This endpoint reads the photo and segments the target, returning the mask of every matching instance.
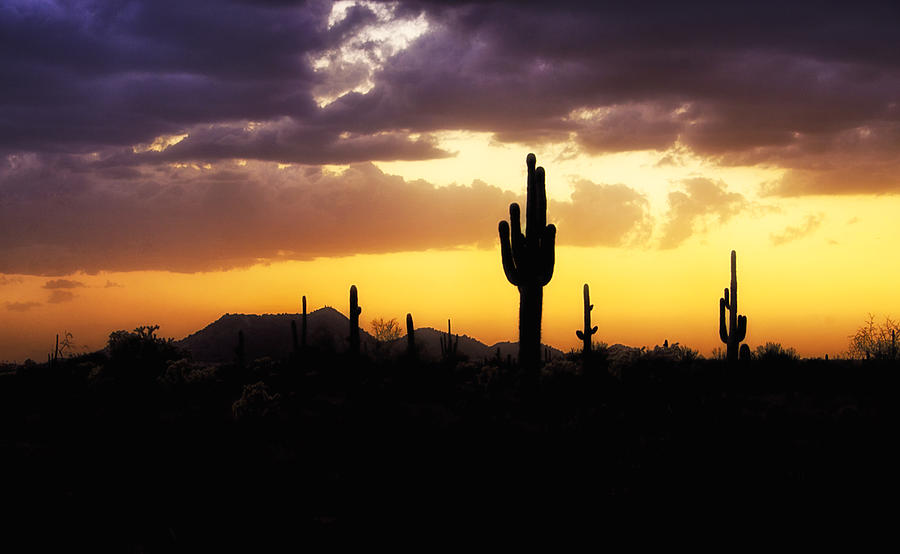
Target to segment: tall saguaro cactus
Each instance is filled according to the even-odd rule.
[[[358,356],[360,352],[359,317],[362,308],[358,306],[358,295],[356,285],[351,285],[350,290],[349,328],[350,332],[349,338],[351,355]]]
[[[450,319],[448,317],[448,331],[445,339],[444,335],[439,335],[439,339],[441,348],[442,359],[446,361],[454,359],[457,351],[459,338],[457,333],[455,342],[453,339]]]
[[[540,366],[541,321],[543,288],[552,278],[555,259],[555,245],[556,227],[546,223],[547,203],[544,168],[535,166],[537,157],[530,152],[526,157],[527,179],[526,226],[524,235],[521,229],[519,204],[515,203],[510,204],[510,222],[502,221],[498,224],[503,268],[508,281],[517,287],[520,295],[519,318],[519,362],[526,370]]]
[[[302,298],[302,315],[301,338],[301,342],[300,342],[302,350],[305,351],[307,346],[307,300],[305,294]]]
[[[731,251],[731,271],[730,294],[728,288],[724,289],[724,297],[720,299],[720,306],[719,329],[721,341],[726,344],[726,358],[728,362],[738,361],[740,343],[745,339],[747,327],[747,316],[738,315],[736,261],[736,251]],[[728,326],[726,327],[725,310],[729,310],[729,317]]]
[[[407,337],[408,344],[407,349],[408,355],[411,357],[415,356],[416,352],[415,338],[414,331],[413,319],[411,313],[407,313],[406,317]]]
[[[584,330],[576,330],[576,336],[583,341],[583,355],[585,359],[590,355],[592,347],[591,348],[592,341],[591,336],[597,332],[598,326],[591,327],[591,313],[593,306],[590,302],[589,285],[585,283],[583,288],[584,308]]]

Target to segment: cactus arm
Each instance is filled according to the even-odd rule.
[[[534,206],[533,210],[529,215],[530,217],[528,221],[529,225],[534,222],[538,230],[543,229],[546,225],[546,195],[545,172],[543,167],[539,167],[534,170],[534,177],[533,188],[529,190],[529,196],[533,191],[534,197],[528,199],[534,201]]]
[[[509,224],[505,221],[499,222],[499,231],[501,250],[501,256],[502,264],[506,277],[511,284],[518,287],[519,281],[518,273],[515,266],[512,249],[510,241],[510,231]]]
[[[595,325],[590,331],[591,336],[592,335],[595,334],[598,330],[598,326]]]
[[[728,343],[728,330],[727,330],[725,314],[726,308],[726,298],[720,298],[719,306],[720,316],[719,321],[719,328],[720,338],[723,343]],[[727,295],[727,288],[726,290],[726,297]]]
[[[538,282],[542,286],[546,286],[552,278],[555,262],[555,244],[556,228],[553,224],[547,226],[544,235],[541,246],[541,275]]]
[[[576,330],[576,335],[579,340],[584,340],[584,335],[582,331],[580,330]]]
[[[536,172],[535,168],[536,162],[536,157],[530,153],[526,158],[527,174],[526,197],[526,232],[537,230],[536,228],[537,222],[535,213],[538,207],[536,199],[537,194],[535,190],[536,182]],[[531,228],[534,223],[534,229]]]
[[[526,244],[526,239],[521,230],[520,209],[518,203],[511,203],[509,210],[510,214],[511,236],[511,243],[513,258],[518,268],[521,269],[523,262],[527,259]]]
[[[738,322],[736,331],[734,339],[738,342],[740,342],[744,340],[746,336],[747,324],[747,320],[746,316],[739,315],[737,321]]]

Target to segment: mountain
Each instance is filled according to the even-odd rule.
[[[287,357],[292,351],[291,320],[297,321],[298,341],[301,330],[302,314],[226,314],[204,328],[176,342],[180,346],[190,351],[195,360],[209,362],[229,362],[234,360],[239,331],[243,331],[246,358],[251,360],[262,357],[278,359]],[[308,313],[308,345],[327,351],[344,352],[348,349],[349,321],[345,315],[330,306]],[[467,335],[459,335],[457,352],[475,361],[496,357],[499,347],[501,359],[506,360],[507,356],[517,357],[519,344],[512,342],[502,342],[489,346]],[[440,337],[447,333],[428,327],[423,327],[414,331],[420,357],[429,361],[441,358]],[[405,335],[381,347],[392,358],[406,352],[407,340]],[[376,353],[378,345],[372,335],[360,328],[361,348],[370,353]],[[563,352],[552,347],[544,346],[554,358],[563,357]]]
[[[262,357],[281,358],[287,357],[293,351],[293,341],[291,331],[291,320],[296,321],[299,341],[302,327],[302,314],[226,314],[204,328],[178,341],[178,345],[190,351],[195,360],[211,362],[229,362],[234,360],[239,331],[243,331],[246,358],[251,360]],[[307,341],[309,345],[324,350],[343,352],[348,349],[349,319],[334,308],[324,307],[308,313]],[[360,333],[361,348],[373,351],[375,339],[361,328]]]

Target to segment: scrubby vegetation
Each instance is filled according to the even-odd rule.
[[[160,548],[247,544],[303,540],[311,534],[376,527],[395,529],[468,525],[586,522],[608,515],[633,502],[658,504],[686,498],[716,506],[743,506],[780,501],[854,499],[880,493],[879,484],[897,460],[891,446],[898,407],[893,399],[900,368],[883,362],[801,360],[790,350],[770,343],[737,365],[702,358],[695,350],[673,343],[642,350],[594,343],[587,360],[580,351],[544,363],[535,381],[510,359],[465,360],[453,355],[430,361],[403,355],[396,357],[334,353],[308,348],[300,355],[209,364],[197,363],[150,327],[112,333],[106,350],[46,364],[23,365],[1,375],[0,398],[4,440],[0,455],[16,478],[7,497],[29,511],[59,506],[80,536]]]

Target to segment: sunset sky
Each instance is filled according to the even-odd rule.
[[[350,284],[358,285],[363,322],[413,313],[417,326],[443,327],[452,317],[455,329],[488,343],[517,339],[518,293],[502,274],[497,226],[514,200],[524,203],[526,154],[533,151],[548,175],[548,220],[558,227],[555,275],[544,291],[543,341],[565,350],[578,346],[583,284],[590,284],[599,341],[637,346],[681,342],[708,356],[718,342],[718,300],[729,281],[729,251],[737,250],[740,313],[747,315],[750,347],[774,340],[807,356],[840,354],[867,315],[900,317],[900,8],[857,1],[837,8],[781,2],[627,3],[613,10],[591,2],[387,2],[3,0],[0,14],[0,360],[45,359],[55,334],[70,331],[81,351],[100,349],[111,331],[159,323],[161,336],[180,338],[229,313],[297,313],[304,293],[312,310],[329,304],[346,314]]]

